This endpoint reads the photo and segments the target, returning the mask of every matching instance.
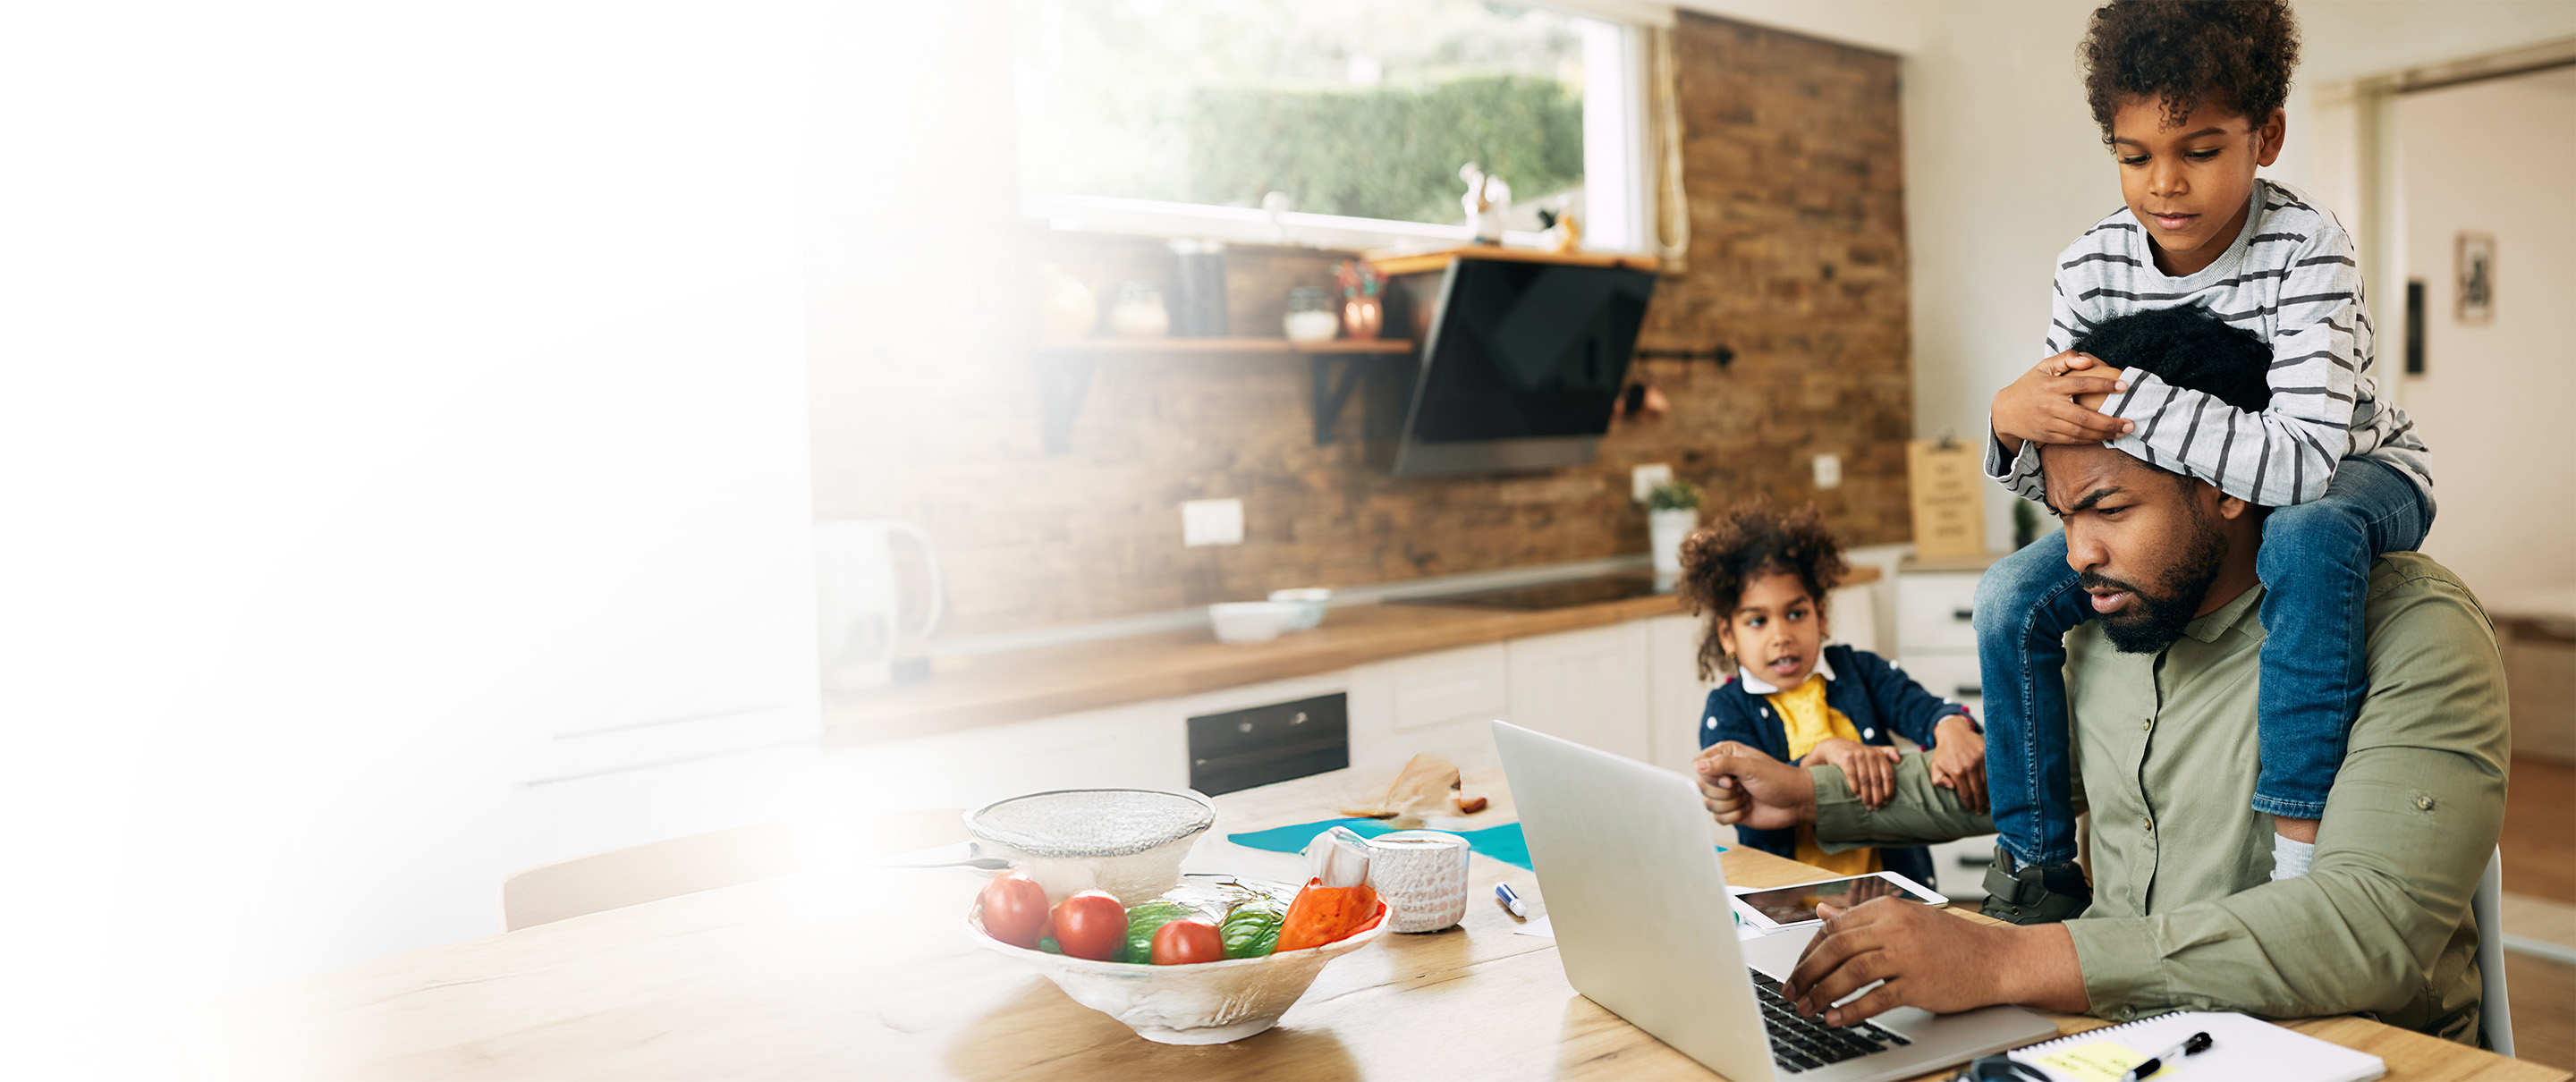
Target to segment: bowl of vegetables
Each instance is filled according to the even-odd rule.
[[[1083,891],[1048,905],[1043,889],[1019,872],[990,882],[966,920],[970,936],[979,944],[1045,976],[1079,1004],[1112,1016],[1151,1042],[1189,1045],[1226,1043],[1271,1029],[1333,959],[1363,948],[1387,932],[1389,909],[1368,886],[1332,888],[1313,881],[1302,889],[1186,884],[1130,907],[1104,891]]]

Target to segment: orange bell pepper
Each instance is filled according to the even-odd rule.
[[[1343,888],[1323,887],[1319,878],[1310,880],[1293,899],[1283,920],[1274,953],[1281,953],[1335,942],[1372,926],[1380,916],[1380,900],[1375,891],[1365,884]]]

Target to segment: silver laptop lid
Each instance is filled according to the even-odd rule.
[[[1777,1078],[1769,1043],[1750,984],[1706,810],[1690,778],[1502,722],[1493,723],[1494,734],[1568,980],[1577,991],[1700,1063],[1738,1082],[1767,1082]]]

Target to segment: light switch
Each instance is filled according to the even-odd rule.
[[[1632,467],[1632,501],[1644,502],[1655,487],[1672,482],[1673,477],[1671,465],[1665,463],[1653,463]]]
[[[1243,507],[1240,498],[1186,501],[1182,506],[1185,547],[1240,544],[1243,540]]]
[[[1837,454],[1820,454],[1813,457],[1813,474],[1815,487],[1820,490],[1839,488],[1842,478],[1841,462]]]

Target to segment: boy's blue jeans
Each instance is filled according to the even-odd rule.
[[[2294,818],[2319,818],[2367,687],[2363,611],[2371,562],[2378,553],[2415,550],[2430,527],[2422,492],[2398,470],[2366,458],[2343,459],[2325,494],[2313,502],[2270,510],[2255,568],[2267,589],[2259,611],[2265,631],[2257,695],[2260,771],[2252,805],[2258,811]],[[1994,564],[1980,581],[1974,607],[1984,698],[1990,807],[2004,847],[2022,864],[2066,864],[2076,858],[2069,763],[2072,746],[2063,676],[2064,635],[2094,615],[2068,559],[2064,533],[2052,533]]]

